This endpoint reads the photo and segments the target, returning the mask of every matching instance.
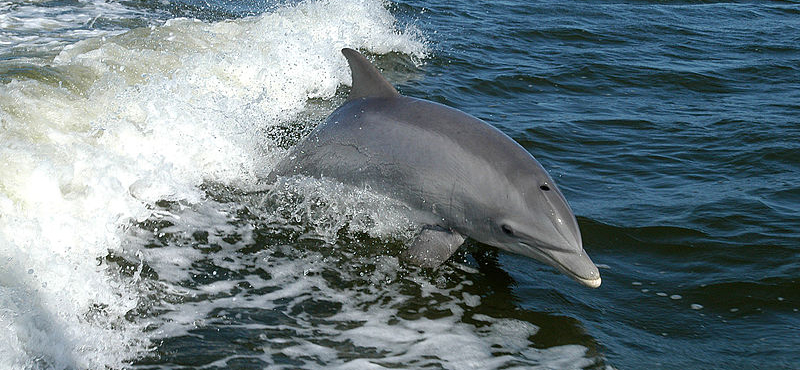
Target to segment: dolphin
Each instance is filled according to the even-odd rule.
[[[352,75],[352,87],[347,100],[305,138],[290,150],[269,175],[268,179],[298,175],[330,179],[355,186],[366,187],[407,204],[414,212],[414,220],[423,226],[404,255],[411,262],[426,267],[435,267],[446,261],[468,237],[503,250],[536,259],[552,266],[586,286],[596,288],[601,284],[600,273],[583,248],[578,224],[565,198],[546,171],[528,151],[498,129],[462,111],[429,101],[401,95],[362,54],[346,47],[342,52],[347,59]]]

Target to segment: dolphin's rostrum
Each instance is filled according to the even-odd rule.
[[[530,257],[551,265],[585,285],[594,288],[601,284],[599,272],[584,250],[577,222],[568,204],[552,179],[538,162],[521,146],[497,129],[466,113],[437,103],[400,95],[375,67],[354,49],[342,49],[352,72],[352,89],[346,102],[334,112],[278,164],[270,177],[300,175],[331,178],[337,181],[357,186],[365,186],[404,202],[413,209],[423,227],[406,254],[410,260],[422,266],[435,267],[447,260],[468,237],[500,249]]]

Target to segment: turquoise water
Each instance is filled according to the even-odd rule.
[[[545,369],[800,369],[800,40],[800,4],[793,2],[669,2],[647,1],[513,2],[331,0],[312,2],[3,2],[0,11],[0,329],[0,369],[346,368]],[[587,252],[601,268],[603,286],[588,290],[548,266],[468,240],[455,257],[435,272],[400,263],[397,256],[418,228],[397,202],[370,192],[324,181],[285,179],[270,189],[259,181],[288,149],[344,100],[350,82],[341,47],[354,47],[366,52],[403,94],[455,106],[496,126],[527,148],[553,176],[577,215]]]

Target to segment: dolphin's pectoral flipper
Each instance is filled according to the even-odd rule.
[[[407,251],[405,257],[413,263],[423,267],[437,267],[446,261],[458,248],[465,240],[464,236],[454,231],[440,228],[425,227],[417,236],[412,245]]]

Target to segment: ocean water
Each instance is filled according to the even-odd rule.
[[[800,369],[800,45],[800,4],[789,1],[717,2],[674,1],[397,1],[363,0],[277,1],[13,1],[0,1],[0,369],[369,369],[392,368],[490,369]],[[405,264],[397,256],[419,228],[396,200],[328,181],[290,178],[269,186],[260,181],[290,147],[344,101],[350,84],[349,70],[339,50],[345,46],[363,51],[403,93],[457,107],[496,126],[527,148],[555,178],[578,217],[586,250],[601,268],[603,286],[589,290],[541,263],[468,240],[455,257],[434,272]]]

